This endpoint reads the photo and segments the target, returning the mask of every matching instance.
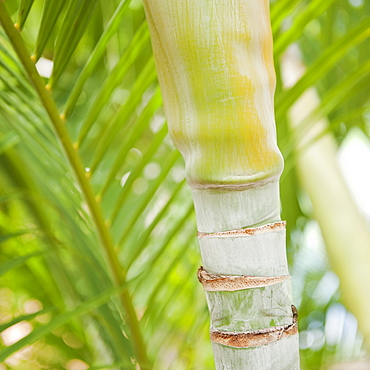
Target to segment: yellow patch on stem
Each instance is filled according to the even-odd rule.
[[[171,137],[185,158],[188,182],[196,189],[213,185],[245,185],[274,178],[280,174],[282,169],[282,158],[276,144],[273,104],[273,95],[275,87],[275,77],[272,58],[272,44],[267,1],[254,2],[233,0],[222,2],[215,0],[208,0],[197,2],[164,0],[153,6],[146,2],[146,6],[156,60]]]

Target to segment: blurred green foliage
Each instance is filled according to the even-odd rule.
[[[137,358],[129,318],[118,296],[127,289],[140,323],[140,334],[144,339],[150,360],[157,369],[213,369],[211,345],[208,336],[208,315],[204,296],[196,278],[196,270],[200,262],[196,244],[195,222],[190,193],[184,181],[184,165],[168,137],[141,0],[103,1],[18,0],[5,2],[7,10],[20,29],[24,44],[37,63],[38,70],[50,90],[85,170],[97,205],[105,221],[104,227],[113,245],[124,284],[115,287],[112,269],[98,235],[96,222],[81,185],[76,179],[74,164],[67,161],[53,126],[10,41],[1,29],[0,34],[0,341],[0,369],[135,369]],[[318,369],[333,363],[362,358],[364,352],[356,320],[341,303],[338,279],[330,267],[318,226],[312,219],[312,209],[295,175],[294,137],[285,120],[289,108],[308,87],[315,86],[322,100],[316,117],[329,117],[331,131],[340,144],[352,126],[356,126],[369,136],[369,69],[370,3],[362,0],[276,0],[271,2],[271,14],[275,45],[275,59],[278,81],[276,97],[276,114],[280,147],[286,159],[286,170],[282,179],[283,218],[288,221],[288,255],[293,281],[294,296],[300,315],[302,369]],[[288,47],[294,43],[300,47],[308,72],[291,88],[282,87],[280,72],[281,58]],[[48,76],[49,61],[53,61],[53,73]]]

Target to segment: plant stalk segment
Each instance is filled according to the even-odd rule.
[[[277,146],[273,104],[275,81],[272,53],[272,42],[268,0],[144,0],[164,106],[172,140],[185,159],[187,180],[192,190],[199,233],[198,237],[204,268],[199,270],[199,278],[204,287],[211,316],[211,337],[217,369],[299,369],[299,363],[296,315],[292,310],[291,286],[285,251],[285,224],[280,220],[279,180],[283,167],[282,156]]]

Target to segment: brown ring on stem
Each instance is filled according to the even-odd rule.
[[[285,281],[291,278],[289,275],[267,277],[245,276],[246,275],[238,276],[228,276],[212,274],[206,271],[202,265],[198,270],[198,279],[202,284],[205,291],[235,291],[253,288],[259,288],[277,284]]]
[[[265,233],[270,232],[285,230],[286,226],[286,221],[279,221],[277,222],[251,228],[247,228],[231,230],[213,233],[209,233],[197,232],[198,239],[208,237],[234,237],[250,235],[256,235]]]
[[[268,344],[298,333],[298,328],[297,319],[298,315],[295,306],[292,305],[293,319],[292,324],[285,325],[245,332],[225,332],[214,330],[211,331],[210,336],[212,342],[231,347],[240,348],[245,348],[259,346]]]

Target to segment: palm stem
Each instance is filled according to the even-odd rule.
[[[14,26],[12,21],[6,9],[3,1],[0,1],[0,21],[9,39],[41,101],[43,106],[47,113],[64,152],[73,170],[82,193],[85,199],[100,239],[112,277],[116,286],[124,284],[126,274],[119,262],[115,249],[114,244],[102,214],[99,204],[96,200],[82,163],[76,149],[74,147],[64,122],[60,116],[55,103],[50,93],[46,88],[31,59],[20,34]],[[143,369],[148,367],[149,363],[144,342],[139,326],[139,322],[128,290],[124,290],[120,295],[120,301],[126,312],[128,318],[127,323],[129,325],[138,361]]]
[[[147,16],[169,130],[174,143],[183,155],[186,163],[186,178],[192,190],[197,222],[199,243],[204,267],[199,270],[198,277],[204,287],[211,318],[211,340],[213,344],[216,369],[299,369],[298,340],[295,312],[292,308],[291,290],[285,250],[285,225],[280,219],[279,187],[278,182],[284,164],[276,142],[273,106],[273,94],[275,87],[275,76],[272,59],[272,39],[270,26],[268,0],[253,2],[246,0],[232,0],[226,2],[185,0],[176,2],[169,0],[145,0],[144,5]],[[266,281],[270,279],[276,283],[231,288],[229,282],[241,276]],[[211,279],[228,281],[222,287],[206,286]],[[242,338],[259,338],[249,343]],[[266,340],[260,341],[262,333],[267,333]],[[271,359],[279,359],[272,364]]]

